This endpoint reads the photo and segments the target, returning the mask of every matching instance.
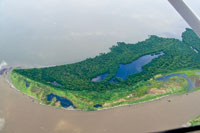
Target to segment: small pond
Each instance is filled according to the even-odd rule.
[[[30,85],[30,83],[28,81],[24,79],[27,89]]]
[[[101,104],[97,104],[93,106],[96,108],[99,108],[103,106]]]
[[[48,95],[47,96],[47,100],[50,101],[55,97],[57,102],[60,101],[61,106],[65,108],[72,106],[75,108],[72,102],[69,100],[63,97],[58,96],[52,93]]]

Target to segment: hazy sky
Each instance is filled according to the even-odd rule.
[[[0,61],[4,59],[10,64],[46,65],[57,64],[70,63],[82,60],[88,57],[93,57],[100,53],[109,51],[109,47],[116,44],[116,42],[121,41],[132,43],[143,40],[150,35],[154,34],[166,37],[173,37],[180,38],[181,32],[183,32],[187,25],[184,21],[168,2],[167,0],[0,0]],[[200,0],[184,0],[200,15]]]

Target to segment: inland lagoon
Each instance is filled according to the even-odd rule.
[[[109,81],[117,82],[115,80],[115,78],[120,78],[124,80],[125,80],[129,77],[127,76],[140,72],[142,72],[142,67],[147,64],[151,62],[153,59],[157,58],[165,53],[161,52],[160,54],[150,55],[152,54],[146,55],[141,57],[136,60],[132,61],[131,63],[125,64],[120,64],[119,68],[116,75]],[[102,81],[110,74],[106,73],[101,75],[100,75],[95,78],[92,79],[93,82],[97,82]]]

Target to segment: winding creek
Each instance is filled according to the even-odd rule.
[[[164,81],[165,82],[169,80],[170,80],[170,78],[178,76],[176,77],[182,77],[186,79],[188,83],[188,87],[187,92],[193,91],[195,87],[194,86],[190,78],[184,73],[176,73],[172,74],[155,79],[159,81]]]

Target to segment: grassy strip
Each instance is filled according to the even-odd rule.
[[[194,119],[189,121],[190,126],[195,126],[200,125],[200,116],[198,116]]]
[[[187,89],[185,85],[183,88],[184,89],[179,90],[177,89],[171,88],[170,87],[171,91],[163,94],[151,95],[150,97],[147,93],[146,97],[145,95],[136,100],[132,101],[125,101],[114,104],[108,107],[122,106],[120,105],[127,105],[139,103],[143,103],[149,101],[151,101],[162,98],[162,97],[175,94],[182,94],[186,93],[186,89]]]

